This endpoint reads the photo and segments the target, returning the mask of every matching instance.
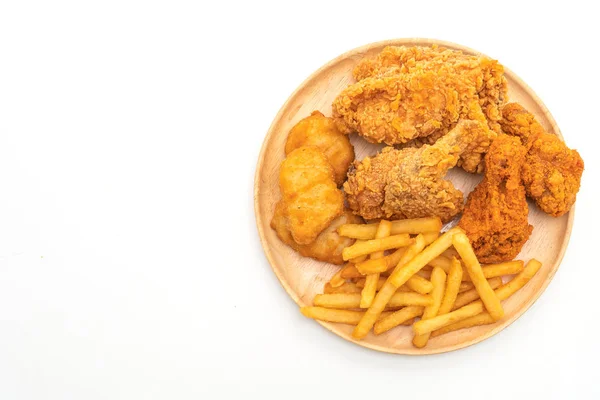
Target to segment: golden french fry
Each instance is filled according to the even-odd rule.
[[[459,252],[467,270],[470,278],[478,292],[485,307],[492,317],[497,321],[504,316],[504,311],[500,301],[489,284],[484,275],[480,264],[465,233],[460,233],[453,236],[453,244],[456,250]]]
[[[349,262],[354,263],[352,264],[357,264],[364,261],[368,259],[368,255],[363,255],[349,260]],[[353,244],[365,242],[364,241],[364,240],[356,240]]]
[[[432,277],[433,291],[432,289],[433,304],[426,307],[423,312],[422,319],[423,320],[434,318],[438,313],[445,290],[446,274],[440,267],[435,267],[432,273]],[[429,339],[430,333],[426,333],[424,334],[415,334],[413,341],[413,345],[418,348],[424,347],[427,343]]]
[[[426,248],[425,247],[423,235],[418,235],[415,239],[415,243],[405,252],[397,266],[375,298],[372,304],[356,327],[353,332],[353,336],[358,339],[364,338],[372,328],[379,315],[385,308],[388,302],[395,293],[397,288],[405,284],[407,280],[445,250],[452,244],[452,237],[457,233],[463,231],[459,228],[453,228],[442,235]]]
[[[450,270],[447,277],[446,286],[443,298],[440,307],[438,311],[438,315],[446,314],[451,311],[457,297],[459,289],[461,282],[463,271],[461,263],[459,260],[453,257],[451,261],[452,263]]]
[[[390,269],[395,267],[406,250],[406,248],[401,248],[388,255],[384,257],[377,259],[372,259],[364,261],[356,265],[356,267],[362,274],[366,275],[372,273],[382,273]]]
[[[456,258],[460,260],[460,256],[456,250],[452,247],[442,253],[442,257],[443,256],[449,259]]]
[[[377,289],[377,285],[379,278],[379,273],[378,272],[367,275],[364,288],[362,289],[360,307],[363,308],[368,308],[371,304],[375,296]],[[375,239],[381,239],[390,236],[392,223],[386,220],[381,220],[376,232]],[[380,259],[384,257],[384,251],[379,251],[371,254],[369,259]]]
[[[403,324],[408,321],[412,321],[416,317],[421,316],[423,312],[424,307],[414,306],[407,306],[398,311],[392,313],[388,316],[384,318],[379,318],[374,327],[374,333],[378,335],[391,329],[395,327]]]
[[[430,270],[420,270],[413,276],[418,276],[424,279],[429,280],[431,279],[431,274],[433,270],[429,271]]]
[[[431,332],[431,337],[435,337],[454,331],[461,329],[473,327],[475,326],[491,324],[495,322],[489,313],[485,312],[468,318],[446,326],[440,329]]]
[[[430,244],[437,239],[440,235],[440,233],[438,232],[425,232],[427,233],[422,233],[423,236],[425,241],[425,244],[428,245]]]
[[[302,314],[307,317],[310,318],[323,321],[340,323],[354,325],[358,323],[364,314],[364,311],[343,310],[335,309],[329,309],[321,307],[317,307],[307,306],[300,309]],[[382,312],[382,318],[389,316],[393,312]]]
[[[317,294],[313,300],[313,305],[327,308],[342,309],[351,309],[360,308],[361,294],[357,293],[340,293],[336,294]],[[387,305],[391,308],[411,305],[422,306],[426,306],[431,304],[433,300],[432,295],[423,295],[413,292],[398,292],[393,294]]]
[[[431,319],[418,321],[413,326],[415,333],[422,334],[436,330],[465,319],[474,316],[483,312],[485,308],[482,301],[478,300],[460,308],[447,314],[437,316]],[[509,282],[501,286],[494,291],[494,295],[500,300],[505,300],[525,285],[537,272],[541,267],[541,263],[533,258],[525,267],[523,271],[517,275]]]
[[[349,263],[342,269],[341,273],[341,277],[345,279],[359,278],[363,278],[364,277],[358,270],[354,264]]]
[[[482,270],[485,278],[489,278],[502,276],[507,275],[513,275],[518,273],[522,271],[524,267],[524,261],[518,260],[494,264],[482,265]],[[463,273],[463,281],[472,282],[468,274],[468,273]]]
[[[461,293],[474,289],[474,284],[473,286],[472,282],[461,282],[460,286],[459,287],[459,293]]]
[[[338,287],[334,287],[329,284],[331,283],[326,283],[324,288],[324,292],[325,294],[348,293],[361,293],[361,288],[353,282],[344,282],[344,284]]]
[[[393,249],[410,245],[413,241],[408,234],[400,234],[398,235],[390,236],[378,239],[372,239],[360,243],[356,243],[351,246],[344,248],[342,252],[342,256],[345,261],[362,255]]]
[[[396,235],[405,233],[410,234],[414,234],[434,232],[438,232],[441,230],[442,226],[441,220],[437,217],[430,218],[423,218],[400,220],[392,221],[392,226],[391,235]],[[341,225],[338,229],[338,234],[341,236],[364,240],[374,239],[377,229],[379,223],[374,223],[372,224],[349,224]]]
[[[333,287],[338,287],[344,284],[345,283],[345,279],[342,276],[343,267],[338,272],[337,271],[330,280],[328,284]]]
[[[430,293],[433,289],[433,284],[428,280],[422,277],[417,275],[413,275],[402,287],[406,286],[417,293],[424,294]]]
[[[433,267],[440,267],[446,273],[448,273],[450,269],[451,265],[451,260],[441,255],[431,260],[428,264]]]
[[[456,299],[453,308],[453,310],[460,308],[470,303],[479,299],[479,294],[473,285],[473,288],[469,290],[459,294]],[[496,289],[502,285],[502,279],[499,277],[489,278],[488,282],[492,289]]]

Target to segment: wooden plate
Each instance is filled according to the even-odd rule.
[[[315,294],[322,293],[324,284],[340,267],[302,257],[280,241],[269,225],[276,203],[280,198],[278,183],[279,167],[284,158],[284,144],[290,128],[314,110],[319,110],[330,117],[332,100],[352,81],[351,70],[363,56],[371,56],[381,51],[386,45],[427,45],[436,44],[470,54],[479,54],[473,50],[456,44],[430,39],[398,39],[371,44],[358,48],[340,56],[319,69],[302,84],[288,99],[275,118],[267,134],[258,161],[255,180],[255,212],[259,233],[266,256],[283,287],[299,306],[310,305]],[[539,297],[556,273],[567,246],[573,221],[573,211],[559,218],[550,217],[539,210],[534,204],[530,203],[529,221],[534,227],[531,237],[522,250],[518,258],[526,261],[534,257],[543,262],[543,267],[529,283],[504,303],[505,317],[495,324],[465,329],[431,339],[425,348],[419,349],[412,346],[412,327],[398,327],[384,334],[377,336],[371,333],[361,342],[351,338],[352,326],[332,323],[320,322],[325,328],[347,340],[372,349],[392,353],[417,355],[441,353],[460,349],[477,343],[499,332],[521,316]],[[562,136],[552,116],[542,102],[529,87],[507,68],[505,73],[509,88],[509,101],[518,101],[535,115],[547,131]],[[455,168],[448,175],[455,185],[467,195],[480,180],[482,176],[468,174]],[[382,146],[372,145],[356,135],[350,135],[355,148],[357,160],[376,153]]]

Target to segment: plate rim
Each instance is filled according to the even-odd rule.
[[[261,146],[255,171],[253,196],[254,204],[255,221],[258,231],[262,248],[269,264],[280,284],[297,305],[301,307],[305,305],[274,265],[274,260],[261,223],[262,215],[258,199],[259,195],[260,177],[264,162],[267,145],[274,133],[276,123],[280,120],[288,105],[306,85],[323,71],[343,60],[369,50],[374,47],[381,47],[391,45],[437,45],[454,49],[473,54],[485,54],[468,47],[452,42],[429,38],[416,38],[398,38],[374,42],[354,48],[341,54],[323,65],[312,73],[298,85],[296,89],[290,94],[273,119]],[[318,320],[315,321],[340,339],[356,344],[362,347],[390,354],[407,355],[429,355],[447,353],[466,348],[481,342],[497,334],[508,327],[528,311],[546,290],[559,268],[563,259],[570,240],[574,220],[575,204],[568,213],[568,218],[565,233],[565,237],[558,252],[556,262],[539,289],[527,303],[510,318],[500,325],[486,333],[471,340],[442,349],[415,348],[410,350],[399,350],[343,336],[333,329],[337,324]],[[554,118],[544,103],[530,87],[509,68],[504,67],[504,73],[519,84],[529,96],[535,100],[550,123],[556,135],[565,140]]]

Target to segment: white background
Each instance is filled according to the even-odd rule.
[[[200,1],[2,2],[0,6],[0,399],[205,399],[239,395],[292,398],[523,398],[599,398],[599,345],[598,186],[599,86],[598,71],[598,14],[589,6],[573,1],[534,6],[526,2],[351,2],[216,2],[202,6]],[[543,296],[525,315],[502,333],[474,347],[440,356],[407,357],[382,354],[347,343],[302,316],[276,280],[262,252],[255,227],[252,196],[254,171],[262,140],[275,114],[292,91],[318,67],[345,51],[367,43],[397,37],[428,37],[452,41],[483,51],[512,69],[535,90],[552,112],[570,146],[579,149],[586,163],[570,245],[558,274]]]

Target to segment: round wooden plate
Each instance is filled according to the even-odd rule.
[[[438,45],[472,54],[480,54],[474,50],[452,43],[428,39],[397,39],[367,45],[353,50],[336,58],[315,72],[290,96],[275,118],[266,136],[258,161],[255,180],[255,211],[259,234],[267,257],[276,275],[287,292],[299,306],[310,305],[315,294],[322,293],[324,285],[340,267],[302,257],[280,241],[269,225],[276,202],[281,198],[278,183],[279,167],[284,158],[284,145],[289,131],[299,120],[308,116],[315,109],[330,117],[332,100],[348,85],[353,82],[351,72],[356,63],[365,56],[373,56],[389,45]],[[521,316],[539,297],[556,273],[567,246],[573,221],[573,211],[559,218],[554,218],[545,214],[530,202],[529,222],[534,226],[533,233],[517,258],[527,261],[534,257],[543,263],[543,267],[529,283],[504,303],[505,317],[495,324],[465,329],[430,339],[425,349],[416,349],[411,343],[413,335],[411,327],[397,327],[384,334],[376,336],[371,332],[363,341],[354,340],[351,335],[353,327],[348,325],[320,322],[325,328],[347,340],[372,349],[391,353],[417,355],[441,353],[460,349],[477,343],[499,332]],[[542,102],[529,87],[507,68],[505,72],[509,89],[509,101],[519,102],[537,117],[546,130],[562,137],[554,119]],[[447,174],[457,188],[468,194],[480,180],[481,176],[468,174],[456,168]],[[356,135],[350,135],[358,161],[366,156],[375,154],[382,146],[370,144]]]

